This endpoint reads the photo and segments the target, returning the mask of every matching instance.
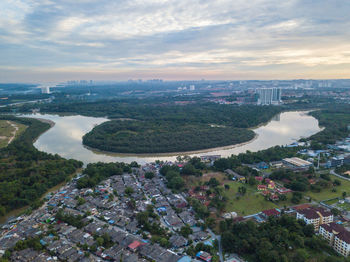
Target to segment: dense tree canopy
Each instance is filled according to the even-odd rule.
[[[210,103],[199,103],[182,106],[170,104],[135,104],[137,105],[113,103],[110,102],[105,105],[97,104],[87,104],[88,107],[92,107],[98,112],[103,108],[110,117],[119,117],[117,119],[104,123],[96,127],[90,132],[83,137],[83,143],[89,146],[102,150],[123,153],[154,153],[188,151],[231,145],[250,140],[254,137],[253,131],[246,129],[267,121],[276,114],[280,112],[282,108],[276,107],[238,106],[221,105]],[[125,121],[126,117],[130,121]],[[80,111],[74,107],[74,110]]]
[[[334,144],[338,140],[342,139],[348,136],[350,132],[349,126],[350,126],[350,104],[333,104],[327,108],[317,111],[311,112],[311,115],[318,119],[319,125],[325,127],[324,130],[310,137],[314,143],[327,144]]]
[[[90,132],[83,137],[83,143],[88,146],[102,150],[121,153],[156,153],[189,151],[214,147],[231,145],[250,140],[254,137],[253,131],[240,128],[236,128],[231,126],[219,127],[213,127],[208,124],[179,123],[167,121],[160,122],[140,121],[118,121],[114,121],[106,122],[96,127]]]
[[[1,119],[5,119],[18,122],[28,126],[24,133],[5,148],[0,150],[0,210],[4,209],[7,211],[27,205],[33,204],[36,201],[50,188],[68,179],[78,168],[82,166],[82,162],[74,160],[66,160],[57,155],[53,155],[38,151],[32,144],[35,139],[43,132],[49,128],[49,124],[41,122],[35,119],[22,118],[18,118],[11,116],[1,116]]]
[[[268,221],[260,224],[257,224],[251,221],[234,224],[231,219],[220,223],[220,227],[223,231],[222,234],[222,246],[225,251],[232,253],[237,253],[245,258],[249,261],[270,262],[285,261],[344,261],[343,259],[336,257],[334,251],[328,246],[327,242],[321,239],[314,234],[312,225],[307,225],[302,220],[298,221],[293,217],[283,215],[281,218],[276,218],[270,217]]]
[[[77,187],[80,188],[88,188],[95,187],[97,184],[111,176],[116,175],[122,175],[124,171],[125,172],[127,173],[131,173],[131,165],[121,162],[120,164],[119,162],[113,163],[105,163],[100,162],[96,163],[92,163],[87,165],[83,172],[84,176],[77,181]]]

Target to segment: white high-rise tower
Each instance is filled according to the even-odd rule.
[[[256,90],[257,94],[259,95],[258,102],[259,105],[272,105],[270,104],[276,105],[281,103],[281,89],[279,88],[262,88]]]

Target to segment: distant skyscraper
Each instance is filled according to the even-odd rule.
[[[195,85],[190,85],[189,90],[194,91],[195,89]]]
[[[274,104],[272,105],[280,104],[281,102],[281,89],[279,88],[260,88],[262,89],[257,89],[257,94],[259,95],[258,102],[259,105],[269,105]]]
[[[42,94],[50,94],[50,87],[46,86],[44,87],[42,87],[41,90]]]

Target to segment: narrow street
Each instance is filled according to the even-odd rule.
[[[347,178],[338,174],[333,170],[335,169],[331,169],[330,172],[330,174],[334,175],[340,178],[345,180],[350,181],[350,178]]]
[[[219,253],[220,261],[223,262],[224,260],[222,252],[221,237],[220,235],[216,235],[212,230],[208,228],[208,232],[210,233],[212,239],[217,239],[219,244]]]

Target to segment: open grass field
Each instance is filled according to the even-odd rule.
[[[343,192],[347,192],[347,195],[350,195],[350,181],[348,181],[344,179],[339,178],[333,175],[330,175],[332,180],[337,179],[341,181],[341,184],[342,185],[334,187],[336,188],[336,192],[332,192],[332,188],[328,189],[324,189],[320,192],[318,193],[312,192],[310,191],[305,193],[306,196],[310,196],[313,200],[320,201],[334,198],[338,197],[342,198],[342,194]]]
[[[349,211],[350,211],[350,204],[346,202],[342,204],[339,204],[336,206],[344,210]]]
[[[228,184],[231,188],[228,190],[224,190],[225,195],[228,199],[225,210],[225,212],[230,212],[234,211],[240,215],[250,215],[267,209],[276,208],[282,208],[285,206],[292,206],[297,205],[291,202],[292,194],[287,194],[287,200],[285,201],[273,202],[266,200],[262,194],[256,190],[256,185],[252,186],[242,183],[228,180],[225,174],[218,172],[207,172],[209,173],[204,173],[202,177],[186,177],[186,184],[190,187],[196,186],[204,183],[210,180],[210,178],[214,177],[219,181],[221,185]],[[341,185],[335,187],[337,192],[332,192],[332,188],[324,189],[318,193],[309,191],[302,194],[306,197],[310,197],[317,202],[338,197],[342,199],[342,193],[347,191],[347,195],[350,195],[350,181],[344,180],[331,175],[331,180],[337,179],[341,181]],[[246,187],[247,191],[245,195],[238,194],[238,188],[242,186]],[[300,204],[307,202],[307,199],[303,198]],[[333,202],[330,204],[333,204],[338,201]]]
[[[202,177],[188,176],[184,176],[183,178],[185,179],[187,187],[189,188],[203,184],[206,182],[207,182],[211,179],[210,178],[214,177],[221,183],[219,184],[223,184],[228,181],[227,178],[224,173],[220,172],[205,172]]]
[[[329,200],[326,201],[323,201],[324,203],[328,205],[332,205],[338,203],[339,199],[337,198]]]
[[[225,194],[228,199],[228,202],[226,206],[226,212],[230,212],[234,211],[240,215],[248,215],[256,213],[266,209],[269,209],[278,207],[277,205],[270,201],[265,200],[263,196],[256,191],[256,186],[250,186],[237,182],[229,182],[225,184],[227,184],[230,186],[230,190],[225,190]],[[246,186],[247,190],[246,194],[237,198],[238,188],[242,186]]]
[[[291,206],[296,204],[291,203],[290,200],[292,198],[292,194],[287,194],[287,200],[285,201],[274,202],[266,200],[262,194],[256,190],[256,186],[250,186],[250,185],[232,181],[225,184],[229,184],[230,188],[229,190],[225,190],[225,195],[229,199],[226,207],[226,211],[230,212],[234,211],[240,215],[248,215],[252,214],[257,213],[264,210],[274,208],[282,208],[285,206]],[[246,195],[237,197],[238,189],[241,186],[245,186],[247,189]],[[304,199],[301,203],[305,203]]]
[[[264,196],[259,192],[257,190],[257,185],[252,186],[248,184],[242,183],[235,181],[228,180],[225,174],[221,172],[207,172],[209,173],[204,173],[202,177],[198,178],[199,177],[190,176],[184,177],[186,181],[186,185],[190,188],[196,186],[201,185],[210,180],[210,178],[215,177],[220,183],[223,187],[226,183],[230,186],[229,190],[224,190],[224,194],[228,199],[225,209],[225,212],[231,212],[233,211],[242,216],[253,214],[267,209],[276,208],[282,208],[285,206],[289,206],[296,205],[290,202],[292,195],[288,193],[286,201],[279,201],[277,204],[271,201],[265,200]],[[242,186],[246,187],[247,191],[245,195],[242,196],[238,194],[238,188]],[[304,203],[306,200],[302,199],[304,200],[300,203]]]
[[[22,124],[10,121],[4,120],[0,120],[0,148],[5,147],[7,146],[9,142],[11,142],[18,136],[26,129],[26,126]]]

